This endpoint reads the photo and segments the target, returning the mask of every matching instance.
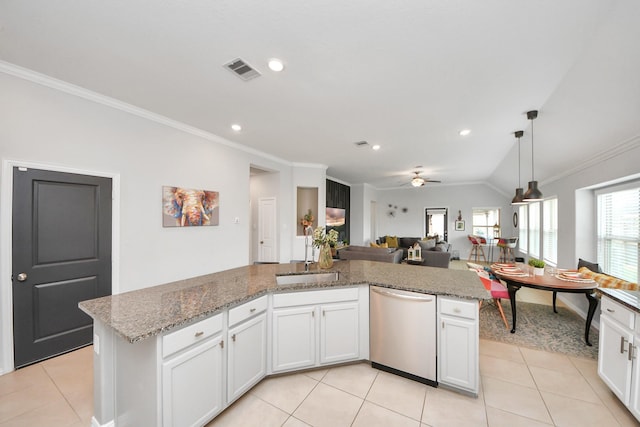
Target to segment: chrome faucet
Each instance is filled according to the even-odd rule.
[[[307,226],[304,230],[304,234],[305,238],[304,242],[305,246],[305,258],[304,262],[305,266],[305,272],[309,272],[310,265],[313,261],[315,257],[315,253],[313,243],[313,241],[311,237],[313,233],[313,230],[311,226]],[[308,259],[308,251],[310,245],[311,247],[311,260]]]

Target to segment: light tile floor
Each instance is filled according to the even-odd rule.
[[[0,426],[31,427],[39,426],[54,427],[90,427],[93,411],[93,358],[92,345],[15,371],[0,377]]]
[[[313,426],[395,427],[410,426],[420,427],[477,426],[491,427],[550,426],[584,427],[589,426],[640,426],[636,420],[597,376],[597,360],[570,357],[481,339],[480,346],[481,389],[478,398],[472,398],[441,388],[434,388],[373,369],[366,362],[279,376],[265,379],[207,426],[211,427],[230,426],[282,426],[286,427]],[[93,409],[92,346],[85,348],[0,376],[0,426],[89,427]],[[549,292],[522,289],[517,296],[528,302],[551,304]]]
[[[481,389],[478,399],[440,388],[435,388],[373,369],[366,363],[361,363],[274,377],[264,380],[210,423],[208,427],[247,426],[358,426],[412,426],[416,427],[465,426],[504,427],[509,426],[564,426],[568,427],[609,426],[636,426],[640,425],[597,376],[597,361],[571,357],[481,339],[480,355]]]
[[[640,425],[597,376],[597,361],[571,357],[481,339],[480,354],[481,390],[478,398],[469,397],[441,388],[434,388],[371,368],[367,362],[273,377],[264,380],[210,423],[209,427],[275,426],[294,427],[305,426],[402,427],[481,426],[485,427],[554,426],[580,427],[593,426],[636,426]],[[92,346],[82,349],[0,376],[0,426],[89,427],[92,413]]]

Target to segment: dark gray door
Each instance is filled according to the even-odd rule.
[[[111,179],[33,169],[13,168],[13,249],[12,262],[14,341],[15,366],[19,367],[92,343],[92,319],[78,309],[78,302],[111,294],[111,210],[112,194]]]

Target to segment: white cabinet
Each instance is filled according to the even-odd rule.
[[[314,366],[316,362],[315,356],[316,352],[315,317],[315,306],[302,307],[273,310],[273,327],[272,360],[274,372]]]
[[[234,401],[262,379],[266,374],[267,328],[267,316],[265,312],[267,305],[266,296],[249,302],[229,311],[229,329],[227,333],[228,354],[227,367],[227,403]]]
[[[347,360],[356,359],[359,354],[359,304],[356,302],[325,305],[318,308],[321,312],[320,339],[320,363],[325,364],[334,363]]]
[[[601,311],[599,341],[598,374],[607,385],[623,404],[629,408],[636,418],[640,420],[640,364],[637,359],[639,334],[635,332],[636,336],[634,338],[634,329],[639,316],[631,310],[607,297],[603,296],[601,300]]]
[[[478,359],[479,345],[479,331],[478,302],[447,297],[438,297],[438,382],[444,385],[470,392],[477,395],[478,389],[479,363]]]
[[[299,292],[274,295],[272,355],[272,372],[279,372],[357,359],[359,355],[360,341],[358,288]]]
[[[180,426],[201,426],[223,409],[222,386],[223,343],[222,338],[222,316],[218,315],[172,333],[163,337],[163,354],[167,354],[162,364],[162,411],[163,427]]]

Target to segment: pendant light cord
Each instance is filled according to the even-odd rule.
[[[534,145],[533,147],[534,141],[533,122],[533,117],[531,120],[531,130],[532,138],[531,136],[532,144],[532,181],[535,181],[534,174]]]
[[[520,137],[518,137],[518,188],[522,188],[521,185],[521,161],[520,163],[521,155],[521,150]]]

